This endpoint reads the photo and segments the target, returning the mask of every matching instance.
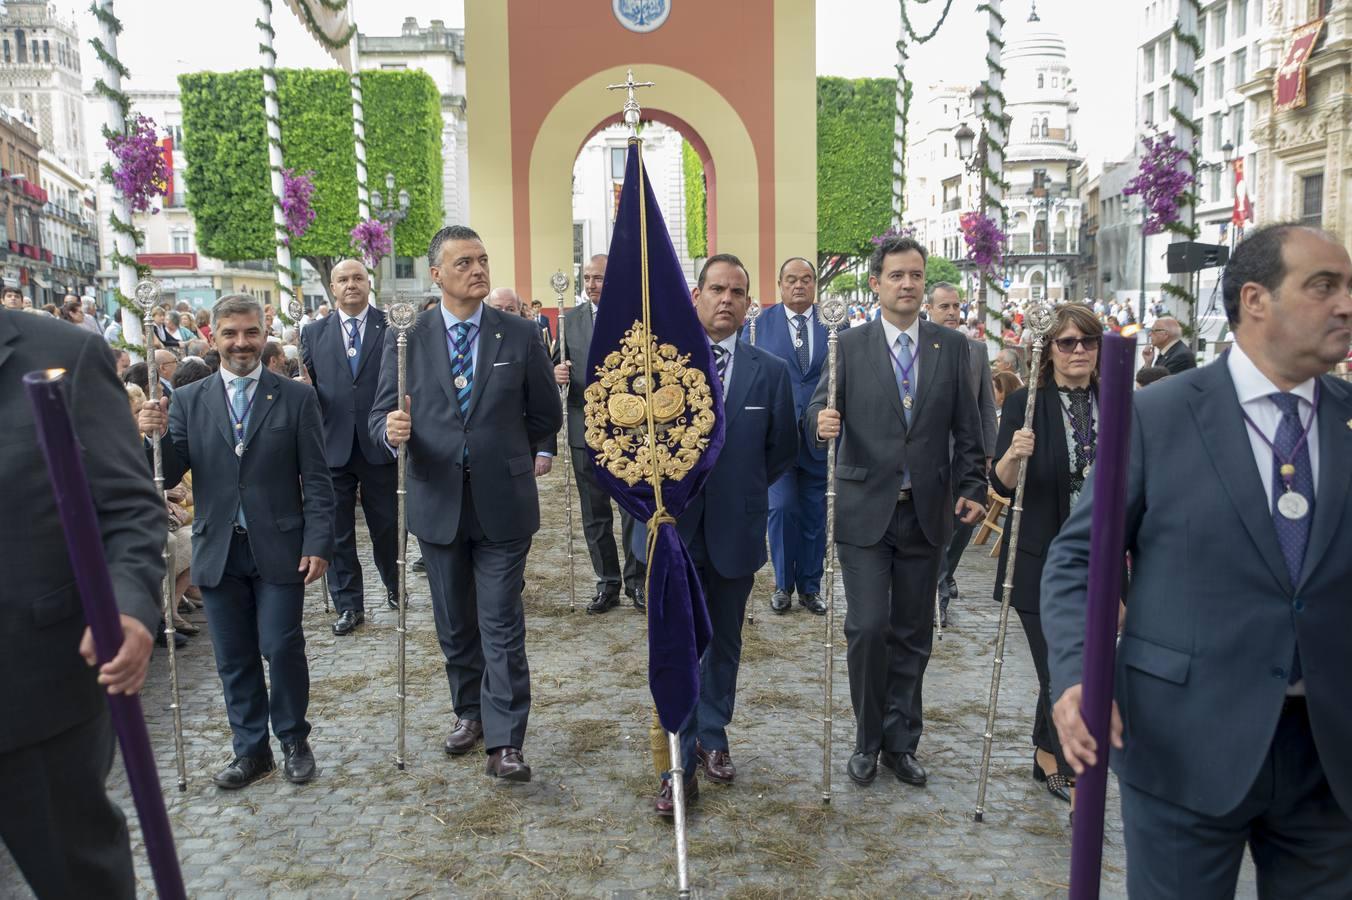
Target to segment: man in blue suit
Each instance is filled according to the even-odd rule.
[[[1223,275],[1223,298],[1236,343],[1215,364],[1171,377],[1134,396],[1126,511],[1126,539],[1133,571],[1117,658],[1111,740],[1120,789],[1130,896],[1145,898],[1233,898],[1246,844],[1255,864],[1259,897],[1352,897],[1352,707],[1347,698],[1352,679],[1352,465],[1352,386],[1328,374],[1352,343],[1352,261],[1340,242],[1323,231],[1282,223],[1255,231],[1237,246]],[[1067,761],[1078,774],[1100,752],[1079,714],[1092,499],[1082,499],[1047,552],[1041,599],[1058,730]]]
[[[355,515],[358,491],[371,540],[374,561],[384,586],[387,606],[397,610],[397,468],[387,450],[373,441],[367,424],[380,376],[386,318],[384,312],[369,304],[370,285],[365,267],[358,259],[345,259],[333,267],[330,286],[337,303],[337,311],[301,331],[300,348],[303,370],[316,390],[323,421],[325,455],[331,471],[336,501],[334,562],[327,573],[327,584],[338,619],[332,627],[334,635],[348,635],[365,621],[363,572],[357,554]]]
[[[334,496],[329,468],[324,456],[319,405],[313,388],[268,371],[260,362],[266,338],[260,304],[248,295],[226,295],[212,311],[213,340],[222,360],[219,374],[182,387],[158,408],[146,403],[140,415],[140,429],[147,435],[164,432],[167,417],[168,439],[162,442],[166,488],[177,484],[186,470],[194,472],[195,515],[192,526],[192,576],[203,597],[234,742],[235,759],[212,779],[222,789],[240,789],[272,771],[274,764],[268,736],[269,719],[285,753],[284,775],[295,784],[311,780],[316,766],[308,741],[309,678],[302,624],[304,586],[323,576],[333,551]],[[264,678],[263,660],[267,660],[271,692]]]
[[[730,784],[736,775],[725,730],[733,714],[741,647],[741,629],[755,574],[768,560],[764,542],[770,485],[791,466],[797,454],[798,432],[789,373],[781,359],[737,339],[749,305],[749,274],[739,259],[731,254],[718,254],[707,259],[692,293],[696,311],[710,342],[723,387],[726,436],[724,446],[703,487],[676,524],[697,568],[712,626],[712,638],[700,662],[700,698],[680,735],[691,799],[698,767],[713,781]],[[664,782],[655,804],[658,814],[673,813],[669,783]],[[634,552],[644,552],[642,532],[634,536]]]
[[[775,576],[775,588],[771,600],[771,610],[781,614],[790,610],[795,589],[801,605],[816,615],[824,615],[827,609],[820,595],[825,549],[826,450],[812,442],[800,440],[796,462],[770,487],[768,527],[770,550]],[[781,303],[765,310],[757,324],[756,345],[787,363],[796,415],[800,420],[823,373],[827,354],[827,331],[815,314],[816,268],[807,260],[796,256],[782,263],[778,278]]]

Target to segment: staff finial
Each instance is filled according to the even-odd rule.
[[[623,121],[630,128],[630,137],[637,137],[637,130],[640,119],[641,109],[636,99],[635,90],[637,88],[656,86],[653,82],[635,82],[632,67],[627,70],[626,82],[607,86],[608,90],[627,89],[627,97],[623,107],[622,114]]]

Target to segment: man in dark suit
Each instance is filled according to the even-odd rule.
[[[530,304],[530,314],[539,327],[546,346],[552,353],[554,339],[552,326],[549,317],[543,313],[543,303],[539,300],[533,300]]]
[[[980,414],[982,443],[987,473],[993,458],[997,432],[991,368],[986,342],[969,339],[969,366],[970,386]],[[974,530],[974,525],[955,520],[953,533],[941,557],[938,587],[942,627],[948,627],[948,610],[951,600],[959,596],[954,574]],[[956,287],[946,282],[938,282],[930,286],[926,307],[930,321],[958,332],[962,325],[961,301]]]
[[[1149,332],[1150,345],[1142,351],[1144,366],[1157,365],[1168,369],[1171,374],[1178,374],[1196,367],[1196,360],[1188,345],[1182,341],[1182,328],[1177,319],[1170,317],[1161,317],[1156,319]]]
[[[922,730],[922,680],[931,650],[934,602],[940,554],[951,533],[955,514],[968,524],[982,517],[986,488],[980,418],[969,387],[969,340],[962,334],[918,319],[925,286],[926,250],[912,238],[894,236],[881,243],[870,258],[870,288],[880,296],[881,318],[843,334],[839,343],[837,410],[826,410],[827,380],[821,381],[804,418],[810,438],[819,442],[840,438],[836,472],[838,498],[835,531],[848,605],[845,628],[851,696],[857,721],[856,748],[846,771],[857,784],[870,784],[876,776],[879,754],[902,782],[924,785],[927,775],[915,756]]]
[[[776,583],[770,605],[775,613],[785,613],[792,607],[792,596],[796,589],[800,604],[816,615],[824,615],[827,609],[819,594],[825,551],[825,503],[826,481],[825,450],[813,442],[801,440],[795,464],[770,486],[768,536]],[[782,359],[788,367],[796,417],[800,420],[824,370],[827,347],[827,331],[815,314],[816,285],[814,265],[799,256],[782,263],[778,278],[781,303],[766,309],[757,322],[756,346]]]
[[[567,436],[581,508],[585,538],[597,581],[596,594],[587,608],[588,613],[601,614],[619,605],[622,577],[624,590],[636,609],[645,609],[644,590],[646,567],[631,550],[634,545],[635,523],[625,511],[620,511],[622,541],[626,556],[622,572],[613,530],[612,498],[597,483],[585,439],[584,395],[586,384],[585,369],[597,310],[603,286],[607,258],[604,254],[593,256],[583,268],[583,286],[589,302],[576,306],[565,314],[563,328],[566,359],[560,360],[555,352],[555,378],[558,385],[567,385]],[[571,378],[575,368],[577,377]]]
[[[1334,236],[1290,223],[1257,229],[1237,245],[1223,276],[1223,297],[1235,344],[1216,363],[1135,392],[1126,503],[1126,545],[1132,557],[1132,577],[1116,662],[1111,762],[1119,780],[1130,896],[1157,898],[1232,897],[1247,844],[1255,865],[1259,897],[1352,897],[1352,710],[1346,690],[1352,683],[1352,606],[1347,599],[1352,563],[1352,388],[1327,373],[1346,356],[1352,337],[1352,260]],[[1055,720],[1067,761],[1077,773],[1105,752],[1088,733],[1079,713],[1092,497],[1084,497],[1049,548],[1042,583],[1042,627],[1048,643]]]
[[[164,508],[154,490],[109,348],[102,338],[67,322],[0,308],[0,413],[7,428],[0,442],[0,469],[13,475],[6,484],[0,530],[0,638],[0,786],[0,837],[38,897],[134,897],[136,888],[127,827],[121,811],[109,800],[104,787],[114,756],[114,737],[103,692],[137,694],[145,678],[160,617],[156,599],[164,572],[161,552],[167,535]],[[35,433],[32,409],[20,382],[23,374],[56,367],[63,368],[74,427],[81,446],[125,639],[116,656],[97,670],[54,496]]]
[[[384,368],[370,420],[371,436],[394,447],[408,442],[408,527],[419,540],[432,593],[435,620],[458,722],[444,744],[447,754],[467,754],[483,739],[488,753],[487,774],[508,781],[530,781],[531,771],[521,754],[531,701],[521,591],[527,554],[540,520],[533,451],[562,425],[562,413],[548,355],[533,322],[484,305],[490,284],[487,252],[477,234],[464,226],[448,226],[434,235],[429,248],[430,275],[442,293],[442,304],[421,314],[408,340],[407,411],[399,409],[394,336],[386,337]]]
[[[163,442],[165,487],[175,486],[185,471],[192,470],[194,501],[192,577],[203,598],[232,732],[235,759],[212,779],[222,789],[240,789],[274,770],[268,734],[269,721],[284,750],[283,775],[295,784],[312,780],[316,766],[308,740],[309,677],[302,626],[304,586],[323,576],[333,551],[334,494],[323,446],[323,428],[315,392],[309,386],[276,375],[260,364],[264,344],[263,313],[254,297],[239,294],[222,297],[212,309],[213,341],[222,358],[219,374],[182,387],[158,408],[146,403],[139,417],[142,433],[164,432],[167,417],[168,439]],[[262,661],[268,661],[269,693]]]
[[[303,329],[299,343],[303,370],[316,391],[324,424],[324,452],[331,471],[336,502],[334,559],[327,573],[327,584],[338,619],[333,626],[334,635],[347,635],[365,621],[363,572],[357,555],[356,508],[358,491],[371,540],[374,561],[384,587],[388,608],[397,609],[397,468],[383,444],[372,441],[368,420],[381,370],[386,314],[368,303],[370,283],[362,261],[348,258],[333,267],[330,288],[337,302],[337,311]]]

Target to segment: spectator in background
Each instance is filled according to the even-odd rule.
[[[178,358],[170,351],[161,349],[154,352],[154,356],[163,394],[167,396],[173,394],[173,378],[178,366]]]
[[[1105,326],[1106,330],[1116,334],[1120,334],[1122,327],[1121,322],[1117,315],[1110,315],[1107,319]]]
[[[262,365],[269,370],[284,377],[286,376],[286,358],[282,345],[275,341],[269,340],[265,345],[262,351],[261,358]]]
[[[178,335],[180,342],[186,344],[198,337],[195,326],[195,318],[191,313],[186,312],[177,314],[179,324]]]
[[[321,304],[316,308],[314,317],[316,321],[326,318],[330,312],[330,308],[328,304]]]
[[[110,343],[122,340],[123,336],[121,322],[121,308],[115,310],[103,332],[104,339]]]
[[[1022,387],[1023,379],[1023,371],[1022,362],[1019,352],[1011,347],[1005,347],[998,352],[992,365],[995,373],[1007,372],[1013,375],[1019,382]],[[997,408],[1001,405],[997,403]]]
[[[60,308],[54,304],[48,303],[41,306],[41,311],[56,318],[62,318]]]
[[[92,321],[91,329],[102,335],[108,324],[108,318],[99,311],[95,297],[85,295],[80,298],[87,322]]]
[[[202,361],[214,372],[219,370],[220,366],[220,353],[213,347],[202,355]]]
[[[996,371],[992,376],[993,393],[996,410],[997,421],[1001,413],[1006,398],[1023,386],[1021,379],[1013,371]]]
[[[1154,365],[1156,366],[1145,366],[1137,372],[1135,379],[1137,387],[1141,388],[1167,377],[1172,373],[1164,366]]]
[[[202,358],[208,349],[208,344],[202,339],[196,338],[186,343],[185,353],[185,357],[191,357]]]
[[[1150,346],[1143,349],[1142,354],[1143,361],[1146,366],[1163,366],[1172,374],[1177,374],[1196,367],[1196,359],[1188,346],[1182,342],[1182,328],[1178,320],[1172,317],[1165,316],[1156,319],[1149,333]]]
[[[58,314],[63,321],[85,328],[84,323],[85,319],[82,306],[78,299],[71,295],[66,295]]]
[[[202,341],[210,344],[211,340],[210,313],[208,309],[203,308],[197,311],[196,318],[196,330]]]
[[[5,308],[20,310],[26,306],[26,298],[20,289],[16,286],[6,283],[0,296],[0,300]]]
[[[116,373],[120,379],[131,364],[130,354],[124,350],[114,350],[115,355]]]
[[[162,307],[156,307],[152,314],[152,332],[150,336],[150,346],[170,350],[175,350],[179,347],[178,330],[176,326],[171,327],[167,324],[167,311]]]

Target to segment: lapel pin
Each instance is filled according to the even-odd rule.
[[[502,336],[501,333],[495,333],[494,337],[496,338],[494,339],[500,340]]]
[[[272,395],[268,394],[269,395],[266,395],[265,399],[269,401],[273,399]]]
[[[939,343],[934,343],[933,346],[934,349],[940,349],[940,347]]]
[[[1352,419],[1349,419],[1346,424],[1349,429],[1352,429]]]

